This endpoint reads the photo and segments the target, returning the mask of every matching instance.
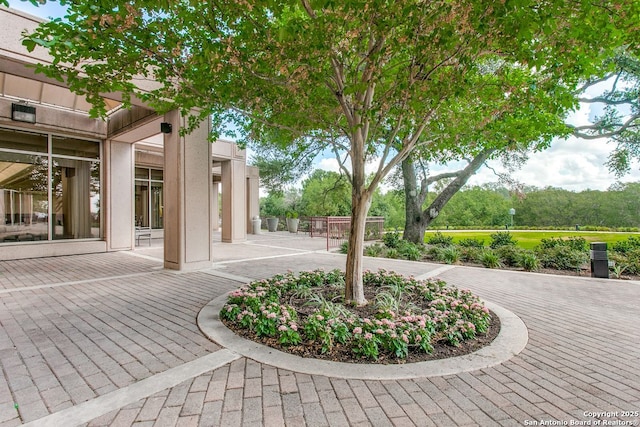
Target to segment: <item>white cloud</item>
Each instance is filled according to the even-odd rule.
[[[514,178],[525,184],[540,187],[552,186],[577,191],[588,189],[605,190],[618,180],[607,168],[605,164],[610,154],[615,147],[615,143],[611,142],[606,139],[586,140],[572,137],[565,140],[555,140],[547,150],[531,154],[526,164],[519,170],[512,174]],[[581,108],[569,115],[567,123],[577,126],[589,125],[594,117],[602,113],[602,104],[582,104]],[[485,166],[469,182],[470,186],[496,181],[496,176]],[[619,180],[625,182],[640,181],[640,171],[637,163],[632,166],[632,171]],[[586,96],[595,96],[610,88],[610,84],[603,83],[587,91]],[[499,172],[506,172],[500,163],[494,161],[489,164]]]
[[[317,161],[317,163],[314,163],[314,168],[323,170],[336,172],[340,173],[340,168],[337,159],[333,157],[327,158],[322,158]]]
[[[338,161],[335,157],[327,157],[325,158],[319,158],[314,164],[314,169],[321,169],[340,173],[341,172]],[[369,162],[365,166],[365,173],[370,174],[376,172],[379,166],[380,157],[376,157]],[[347,170],[351,171],[351,163],[347,160],[346,165]]]
[[[576,126],[590,125],[590,112],[591,106],[585,104],[583,107],[569,114],[566,120],[566,123]]]
[[[563,188],[574,191],[589,189],[605,190],[618,180],[608,170],[605,163],[613,147],[604,140],[582,140],[575,138],[571,138],[565,141],[560,140],[553,143],[548,150],[530,155],[529,159],[523,167],[512,174],[513,178],[525,184],[540,187],[550,186]],[[496,177],[492,171],[484,167],[469,181],[469,185],[478,185],[489,182],[496,182]],[[637,167],[628,175],[620,180],[626,182],[640,180],[640,172]],[[493,161],[489,164],[499,172],[506,172],[499,161]]]

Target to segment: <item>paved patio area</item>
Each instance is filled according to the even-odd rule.
[[[640,401],[640,284],[636,282],[567,277],[366,258],[366,268],[384,268],[418,276],[436,275],[451,284],[466,288],[518,315],[528,327],[529,341],[522,353],[497,366],[459,374],[403,380],[359,380],[327,375],[309,375],[260,363],[231,352],[208,340],[196,326],[196,315],[211,300],[251,279],[262,278],[290,269],[344,268],[344,256],[323,251],[324,240],[285,233],[265,233],[238,244],[216,244],[216,260],[210,270],[180,274],[162,269],[162,248],[158,242],[127,252],[0,262],[0,426],[29,425],[162,426],[274,426],[395,425],[399,426],[498,425],[578,425],[579,420],[595,425],[639,425]]]

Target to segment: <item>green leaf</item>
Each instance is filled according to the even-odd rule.
[[[36,46],[36,42],[30,39],[23,39],[22,42],[23,46],[25,46],[29,52],[33,52]]]

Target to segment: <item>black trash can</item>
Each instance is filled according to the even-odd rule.
[[[609,270],[607,248],[607,243],[603,242],[594,242],[590,244],[590,252],[591,274],[592,277],[601,278],[609,278]]]

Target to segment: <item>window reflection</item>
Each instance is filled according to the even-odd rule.
[[[148,181],[142,181],[136,180],[135,189],[135,214],[136,216],[135,225],[141,227],[149,227],[149,190],[148,192],[149,185]]]
[[[163,199],[163,193],[162,170],[143,168],[136,168],[135,195],[135,225],[139,227],[149,227],[153,229],[163,229],[163,210],[164,206]]]
[[[0,129],[0,147],[6,149],[18,150],[41,153],[47,153],[48,149],[48,139],[47,135],[28,132],[18,130]]]
[[[99,237],[99,163],[80,160],[54,158],[52,168],[52,220],[52,233],[53,239],[75,239]]]
[[[48,240],[48,213],[47,180],[48,167],[46,157],[34,155],[0,152],[0,242],[9,242],[43,240]]]
[[[154,229],[163,229],[163,182],[151,182],[151,204],[152,222],[151,227]]]
[[[61,239],[101,238],[100,204],[100,144],[96,142],[4,129],[0,129],[0,243]],[[49,140],[54,152],[48,152]]]
[[[98,142],[82,140],[74,138],[53,136],[52,138],[53,146],[53,155],[62,155],[95,159],[99,159],[99,144]]]

